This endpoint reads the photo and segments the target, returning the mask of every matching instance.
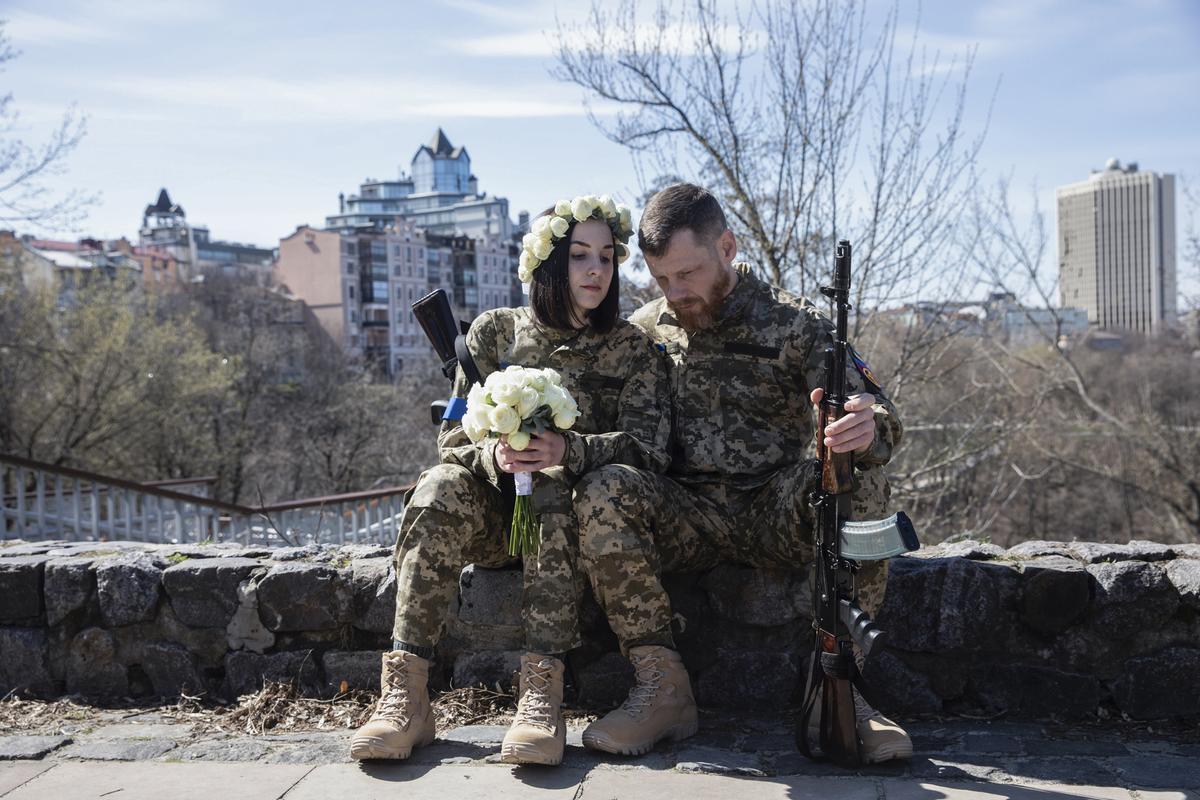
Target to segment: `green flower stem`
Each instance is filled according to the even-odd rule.
[[[538,552],[540,545],[537,518],[533,510],[530,496],[517,496],[515,503],[510,534],[508,551],[510,556],[518,556],[533,555]]]

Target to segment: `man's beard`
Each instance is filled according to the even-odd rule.
[[[715,323],[732,283],[730,271],[722,268],[707,297],[691,301],[683,308],[668,302],[668,307],[684,329],[689,333],[710,328]]]

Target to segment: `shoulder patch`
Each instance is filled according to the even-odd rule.
[[[847,351],[855,368],[863,378],[867,389],[873,394],[883,394],[883,388],[865,360],[857,352],[852,345],[847,345]]]

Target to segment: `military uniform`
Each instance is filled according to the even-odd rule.
[[[623,464],[652,472],[666,469],[669,418],[660,411],[666,388],[666,360],[642,330],[621,319],[608,334],[548,329],[537,324],[528,308],[484,311],[471,325],[466,342],[482,376],[510,365],[555,369],[562,377],[562,385],[576,399],[580,413],[572,429],[563,433],[566,448],[562,465],[534,474],[533,505],[539,519],[541,545],[538,555],[524,558],[523,620],[528,650],[544,653],[562,653],[580,644],[577,607],[582,581],[578,565],[578,544],[571,489],[582,474],[604,465]],[[506,547],[511,514],[512,476],[500,471],[495,460],[496,438],[471,443],[458,422],[445,422],[437,439],[441,463],[421,475],[408,502],[394,554],[398,581],[394,638],[407,644],[429,649],[436,643],[462,566],[470,562],[494,568],[511,562]],[[469,386],[460,368],[455,380],[454,395],[464,397]]]
[[[689,335],[670,312],[663,297],[644,306],[630,320],[646,330],[670,358],[671,466],[665,476],[624,465],[610,465],[587,474],[576,486],[575,509],[580,525],[581,559],[623,649],[651,645],[672,647],[670,604],[658,576],[665,572],[706,569],[726,560],[759,567],[799,567],[814,560],[814,518],[805,498],[813,477],[807,454],[813,441],[815,421],[809,394],[823,383],[824,350],[833,343],[833,324],[810,302],[757,279],[746,263],[735,264],[739,281],[724,301],[714,326]],[[875,440],[865,454],[855,457],[853,515],[861,519],[883,517],[889,491],[881,469],[902,437],[899,417],[891,401],[877,391]],[[869,562],[858,574],[859,603],[871,614],[878,611],[886,578],[886,562]],[[856,366],[847,365],[846,394],[872,390]]]

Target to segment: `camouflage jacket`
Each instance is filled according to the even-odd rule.
[[[808,457],[814,439],[815,417],[808,393],[822,384],[824,350],[833,343],[834,324],[809,300],[797,297],[756,277],[747,263],[737,263],[739,281],[725,301],[714,326],[689,336],[668,309],[664,297],[650,302],[633,314],[631,321],[646,330],[670,357],[672,435],[670,476],[688,484],[722,484],[733,489],[750,489],[767,483],[774,472]],[[891,401],[879,392],[875,406],[876,437],[868,452],[855,458],[863,466],[887,463],[902,434],[899,416]],[[864,378],[854,365],[848,363],[846,385],[848,395],[866,391]]]
[[[563,386],[577,402],[580,413],[573,428],[563,433],[566,444],[563,466],[576,475],[610,463],[622,463],[662,473],[668,465],[669,418],[663,411],[666,400],[666,360],[641,329],[621,319],[608,334],[585,331],[561,331],[538,326],[527,307],[492,309],[476,317],[467,335],[467,345],[483,377],[509,365],[555,369],[562,376]],[[494,455],[497,440],[489,437],[477,444],[471,443],[458,422],[444,422],[437,441],[442,462],[462,465],[499,486],[500,478]],[[465,397],[469,386],[461,369],[457,371],[453,396]]]

